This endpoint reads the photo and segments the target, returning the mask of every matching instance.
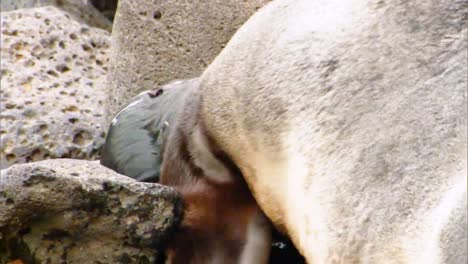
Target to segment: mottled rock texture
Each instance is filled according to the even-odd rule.
[[[259,8],[269,1],[265,0],[243,1],[234,0],[218,1],[161,1],[139,0],[121,0],[114,21],[109,82],[109,102],[107,121],[111,119],[130,99],[141,91],[153,89],[160,85],[175,79],[187,79],[199,76],[221,50],[238,28]]]
[[[55,6],[69,13],[69,14],[73,19],[87,24],[90,26],[97,27],[105,29],[109,31],[112,29],[112,24],[109,19],[93,7],[88,0],[2,0],[0,4],[2,12],[15,10],[20,9],[38,7],[48,6],[50,5]]]
[[[103,142],[106,130],[104,112],[104,93],[109,47],[109,33],[101,29],[92,28],[75,21],[66,13],[54,7],[42,7],[1,13],[1,43],[0,138],[1,143],[0,160],[0,168],[5,168],[15,163],[22,163],[50,158],[66,158],[95,159]]]
[[[138,182],[99,165],[95,162],[65,159],[57,159],[13,166],[1,172],[0,185],[0,263],[20,259],[25,263],[152,263],[161,256],[159,248],[180,218],[181,204],[179,197],[172,189],[156,184]]]

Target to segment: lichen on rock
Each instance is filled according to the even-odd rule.
[[[66,159],[58,159],[18,165],[1,171],[0,186],[0,264],[11,260],[20,259],[27,263],[152,263],[162,256],[161,248],[166,238],[179,221],[182,205],[179,195],[172,189],[158,184],[138,182],[99,165],[95,162]]]

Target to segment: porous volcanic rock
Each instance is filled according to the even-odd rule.
[[[166,238],[180,219],[181,201],[177,193],[170,188],[158,184],[138,182],[132,179],[114,172],[92,161],[65,159],[57,159],[16,165],[1,171],[0,186],[0,263],[16,260],[20,260],[24,263],[152,263],[161,256],[161,249]]]
[[[5,168],[16,163],[22,163],[50,158],[67,158],[96,159],[105,136],[104,92],[108,58],[109,42],[109,33],[104,30],[90,27],[73,20],[68,13],[54,7],[39,7],[41,8],[24,9],[1,13],[1,49],[0,134],[1,147],[0,156],[0,168]]]
[[[2,12],[15,10],[19,9],[39,7],[48,6],[50,5],[55,6],[67,12],[71,15],[73,19],[89,25],[89,26],[102,28],[110,31],[112,28],[112,24],[110,20],[106,16],[102,14],[87,0],[2,0],[0,4]]]
[[[132,97],[143,91],[152,89],[176,79],[187,79],[198,77],[218,54],[236,31],[252,14],[270,0],[240,1],[236,0],[214,1],[160,1],[138,0],[120,0],[115,18],[112,37],[112,48],[110,62],[108,104],[107,122],[109,122],[120,109],[129,102]]]

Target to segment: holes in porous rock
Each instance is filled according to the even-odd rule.
[[[91,49],[91,47],[85,44],[82,44],[82,49],[87,52],[89,52]]]
[[[0,119],[6,120],[10,120],[13,121],[17,119],[13,116],[11,115],[10,115],[0,115]]]
[[[16,36],[18,35],[18,30],[11,30],[11,31],[7,29],[3,30],[1,32],[3,35]]]
[[[60,72],[60,73],[64,73],[70,71],[70,69],[67,65],[61,64],[60,64],[56,66],[56,70]]]
[[[49,135],[47,134],[45,135],[43,135],[42,138],[45,142],[46,141],[49,139]]]
[[[148,13],[144,11],[140,11],[139,14],[139,15],[146,16],[147,14]]]
[[[62,41],[60,41],[58,45],[60,48],[65,49],[66,47],[65,43]]]
[[[6,200],[6,204],[14,204],[14,200],[11,198],[7,198]]]
[[[68,121],[73,124],[74,124],[80,120],[77,118],[69,118]]]
[[[50,48],[50,49],[54,48],[56,43],[57,39],[56,37],[51,37],[53,38],[45,38],[40,40],[40,43],[42,47],[46,48]]]
[[[29,162],[33,162],[41,160],[43,155],[42,151],[39,149],[34,149],[29,156],[26,156],[26,161]]]
[[[5,108],[7,109],[11,109],[16,107],[16,104],[9,102],[5,104]]]
[[[46,73],[55,77],[58,77],[59,76],[58,73],[53,70],[48,70]]]
[[[44,19],[44,23],[48,26],[49,26],[51,21],[49,20],[51,19],[48,18]]]
[[[47,124],[42,124],[40,125],[39,126],[39,132],[42,133],[46,132],[48,127]]]
[[[78,38],[76,34],[74,33],[72,33],[69,35],[70,39],[75,40]]]
[[[65,91],[60,91],[59,94],[62,95],[66,95],[69,94]],[[65,85],[66,86],[67,86],[66,82]]]
[[[6,160],[9,162],[11,162],[15,160],[16,159],[16,155],[12,153],[6,155]]]
[[[62,109],[61,111],[64,112],[74,112],[78,111],[78,107],[74,105],[69,105],[71,106],[67,106],[67,107]]]
[[[1,76],[3,77],[11,73],[9,72],[11,71],[9,71],[5,69],[1,69]]]
[[[153,14],[153,18],[157,20],[161,19],[162,15],[163,14],[159,11],[155,11]]]
[[[23,42],[17,42],[13,43],[11,46],[10,44],[10,48],[15,50],[18,51],[24,48],[24,46]]]
[[[95,61],[97,65],[102,66],[103,64],[104,63],[100,60],[97,60]]]
[[[72,142],[75,144],[80,145],[84,145],[88,143],[89,141],[90,136],[88,132],[86,131],[78,131],[74,136]]]

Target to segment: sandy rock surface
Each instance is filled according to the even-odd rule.
[[[158,184],[142,183],[116,173],[111,170],[101,166],[97,162],[66,159],[58,159],[18,165],[1,171],[0,182],[0,263],[20,259],[25,263],[153,263],[160,255],[159,247],[179,219],[181,207],[179,196],[171,189]]]
[[[40,160],[47,158],[68,158],[95,159],[103,142],[106,131],[104,113],[104,93],[109,47],[109,33],[101,29],[91,28],[74,20],[65,12],[53,7],[42,7],[1,13],[1,45],[0,138],[1,142],[0,161],[0,168],[5,168],[15,163],[22,163]]]
[[[159,1],[137,0],[120,0],[114,21],[109,79],[109,106],[108,121],[134,96],[143,91],[153,89],[160,85],[176,79],[188,79],[199,76],[202,72],[218,54],[236,31],[256,10],[264,5],[269,0],[241,1],[236,0],[216,1]]]

